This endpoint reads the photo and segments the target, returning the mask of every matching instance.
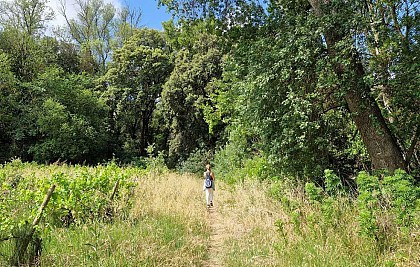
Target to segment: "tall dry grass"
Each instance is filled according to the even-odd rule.
[[[190,175],[181,175],[173,173],[155,174],[151,173],[146,177],[140,178],[136,191],[136,200],[130,216],[141,221],[148,217],[161,218],[166,218],[170,221],[176,221],[180,223],[185,231],[182,236],[184,244],[182,248],[175,251],[170,255],[167,255],[167,259],[171,259],[168,266],[187,266],[186,264],[193,266],[201,266],[203,261],[207,256],[207,249],[208,239],[211,232],[206,216],[207,212],[205,208],[205,204],[202,189],[202,181],[197,177]],[[174,235],[174,243],[178,237]]]
[[[360,235],[357,207],[354,203],[343,198],[324,205],[320,205],[309,202],[303,193],[303,189],[276,183],[249,181],[235,185],[228,185],[216,179],[215,208],[209,211],[206,209],[201,177],[164,172],[140,172],[134,169],[127,172],[137,183],[132,200],[132,209],[110,222],[97,222],[80,226],[53,229],[49,235],[44,238],[44,248],[41,262],[43,266],[233,266],[411,266],[419,266],[420,236],[419,231],[407,236],[401,233],[392,238],[393,246],[383,251],[378,250],[375,241]],[[28,166],[23,172],[39,177],[48,176],[36,167]],[[74,170],[67,166],[52,166],[51,173],[57,168],[70,173]]]
[[[202,178],[191,175],[182,175],[171,173],[165,173],[159,175],[153,174],[140,178],[136,192],[136,201],[130,217],[141,220],[148,217],[169,217],[182,222],[188,233],[185,237],[189,246],[201,248],[202,253],[195,258],[191,253],[191,249],[177,251],[177,255],[165,255],[171,259],[168,266],[185,266],[185,259],[189,259],[193,266],[279,266],[278,253],[276,247],[281,239],[275,224],[280,218],[286,219],[287,215],[282,211],[281,204],[269,197],[263,184],[256,182],[247,182],[241,185],[234,186],[225,184],[220,181],[216,181],[215,202],[215,208],[209,211],[205,208],[204,192],[202,190]],[[201,256],[201,261],[196,258]]]
[[[398,247],[379,253],[375,241],[361,236],[358,220],[358,211],[355,203],[344,198],[332,202],[325,206],[316,205],[308,201],[303,192],[303,188],[290,187],[282,184],[274,198],[271,190],[278,185],[259,181],[248,181],[235,185],[228,185],[216,180],[215,207],[211,212],[206,211],[201,178],[189,175],[180,175],[171,173],[160,176],[153,176],[140,180],[137,193],[139,202],[133,212],[137,218],[149,214],[170,214],[184,221],[190,235],[190,243],[198,246],[203,245],[203,261],[194,261],[200,266],[342,266],[420,266],[417,256],[420,246],[417,238],[411,236],[409,240],[397,236]],[[198,227],[200,232],[204,231],[208,234],[198,238],[194,230]],[[187,252],[180,257],[189,257]]]
[[[206,215],[203,192],[201,191],[202,181],[197,177],[186,175],[182,176],[171,173],[159,173],[149,172],[135,177],[137,184],[133,198],[133,206],[129,213],[111,222],[105,223],[97,222],[79,227],[71,227],[67,229],[55,229],[48,238],[42,257],[42,266],[202,266],[208,255],[207,245],[211,230]]]
[[[217,221],[212,223],[216,225],[218,245],[223,247],[215,252],[220,266],[334,266],[420,266],[419,258],[420,244],[418,235],[393,236],[395,246],[385,251],[379,251],[376,241],[361,235],[358,220],[358,211],[356,203],[346,198],[341,198],[319,205],[309,202],[305,196],[302,188],[293,188],[281,185],[274,199],[272,192],[273,184],[255,181],[248,181],[242,184],[232,187],[219,183],[216,192]]]
[[[420,265],[420,259],[419,255],[420,249],[420,228],[418,224],[409,233],[397,225],[392,225],[392,231],[386,232],[388,243],[385,247],[379,240],[362,234],[359,218],[359,208],[355,199],[346,197],[328,198],[321,203],[308,201],[302,190],[298,188],[287,193],[287,204],[283,206],[289,215],[287,221],[282,221],[282,225],[290,225],[279,248],[280,255],[287,260],[283,266],[410,266],[415,267]],[[285,203],[284,198],[280,201]],[[381,224],[385,222],[377,222]]]
[[[217,251],[217,255],[210,255],[219,258],[218,262],[221,262],[220,266],[278,266],[277,255],[275,247],[279,240],[279,236],[274,223],[280,218],[285,218],[279,203],[269,198],[266,193],[262,184],[254,182],[245,182],[244,184],[233,186],[220,183],[216,183],[215,201],[217,216],[212,222],[215,226],[213,231],[217,231],[217,242],[223,247]]]

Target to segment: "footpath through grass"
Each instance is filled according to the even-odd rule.
[[[129,208],[119,209],[112,219],[100,220],[89,220],[60,227],[48,225],[48,213],[39,229],[43,247],[40,266],[232,266],[294,266],[420,266],[419,258],[420,244],[419,231],[406,235],[395,235],[387,249],[378,249],[375,241],[361,236],[357,219],[358,213],[356,205],[350,201],[340,200],[321,206],[307,201],[301,190],[296,189],[292,190],[281,184],[258,182],[247,182],[236,185],[227,185],[220,181],[216,182],[215,207],[209,211],[206,209],[201,177],[163,172],[142,172],[131,170],[132,174],[125,172],[127,179],[135,183],[129,199],[122,197],[118,205]],[[0,266],[7,266],[6,256],[13,248],[13,242],[0,242]],[[25,173],[29,173],[30,179],[42,179],[42,170],[20,173],[21,182],[27,179]],[[76,177],[78,171],[67,166]],[[123,169],[114,169],[115,173],[124,173]]]

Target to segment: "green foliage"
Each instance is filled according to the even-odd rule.
[[[310,3],[303,1],[292,3],[288,1],[268,2],[267,19],[261,24],[255,23],[254,34],[249,35],[246,23],[241,22],[242,16],[235,17],[222,37],[239,34],[241,38],[229,40],[236,42],[224,66],[223,82],[228,85],[218,86],[211,99],[217,104],[205,112],[206,120],[211,123],[218,120],[224,120],[243,128],[254,135],[253,142],[248,146],[263,151],[269,162],[279,170],[297,177],[319,177],[324,169],[331,168],[339,171],[340,175],[349,177],[369,163],[367,151],[364,146],[370,143],[371,136],[360,137],[355,126],[362,128],[361,124],[348,123],[352,118],[347,107],[350,98],[345,98],[350,90],[363,88],[362,99],[371,99],[364,97],[370,94],[371,85],[375,92],[385,91],[374,87],[375,82],[372,76],[379,72],[379,68],[368,68],[369,64],[375,60],[372,52],[368,53],[375,34],[373,20],[382,21],[374,16],[379,14],[380,4],[374,3],[375,8],[365,6],[360,0],[345,6],[340,1],[323,5],[319,12],[306,12],[311,8],[316,11],[316,1]],[[219,1],[201,2],[193,5],[180,1],[162,1],[161,3],[180,16],[195,18],[219,17],[221,21],[233,19],[225,17],[229,12],[229,6]],[[250,3],[248,10],[241,1],[231,1],[232,5],[237,5],[250,12],[244,16],[258,13],[258,7]],[[355,64],[360,59],[363,64],[356,72]],[[172,35],[176,28],[169,24],[168,31]],[[180,25],[198,23],[199,19],[191,23],[181,20]],[[383,30],[393,31],[394,27],[383,26]],[[366,104],[358,103],[358,108],[365,110]],[[235,29],[235,23],[239,24],[243,29]],[[410,46],[415,47],[415,43],[410,39]],[[403,9],[404,3],[395,7]],[[195,12],[202,7],[205,12]],[[382,57],[387,57],[388,53],[384,52]],[[370,115],[380,116],[379,112]],[[371,157],[378,155],[370,152]],[[391,23],[384,18],[384,23]],[[403,26],[407,22],[400,21]],[[386,6],[391,3],[382,3]]]
[[[375,210],[377,211],[379,205],[377,197],[380,194],[379,189],[379,181],[377,177],[369,175],[367,172],[360,172],[357,178],[357,182],[359,189],[359,194],[358,199],[359,207],[360,211],[359,216],[361,227],[363,233],[369,236],[373,236],[379,230],[377,224],[375,216]]]
[[[32,36],[24,32],[11,28],[7,28],[0,32],[0,49],[4,51],[9,57],[11,69],[18,80],[22,81],[29,82],[47,67],[54,55],[49,51],[47,47],[42,45],[40,38]]]
[[[273,173],[271,167],[264,156],[255,155],[252,159],[248,159],[244,162],[243,173],[241,176],[242,183],[243,182],[249,178],[250,179],[256,179],[262,181],[272,177]]]
[[[326,234],[330,227],[345,227],[341,224],[340,219],[343,215],[346,209],[346,205],[350,204],[351,200],[344,190],[339,177],[331,170],[328,169],[323,171],[325,172],[324,188],[316,185],[312,182],[307,182],[305,185],[305,194],[308,198],[315,209],[319,209],[318,214],[312,214],[308,216],[313,227],[317,227]]]
[[[82,54],[81,61],[81,68],[82,70],[93,74],[97,72],[104,73],[106,69],[106,65],[110,55],[111,49],[113,30],[113,23],[116,11],[116,8],[110,3],[106,3],[102,0],[86,0],[88,1],[74,3],[74,8],[77,14],[76,18],[69,18],[69,15],[66,9],[60,10],[65,17],[67,22],[68,32],[73,39],[79,46]]]
[[[415,186],[413,177],[409,175],[403,170],[397,170],[393,175],[389,176],[385,176],[381,184],[382,188],[382,195],[388,202],[387,206],[390,206],[390,211],[396,215],[396,224],[400,226],[410,227],[418,223],[419,218],[417,217],[420,207],[420,187]]]
[[[101,80],[105,85],[105,94],[107,98],[107,103],[111,110],[110,124],[114,142],[122,146],[122,151],[115,150],[116,156],[124,160],[139,156],[145,156],[148,144],[155,143],[154,135],[160,132],[161,125],[156,125],[157,129],[152,128],[153,116],[159,102],[163,85],[172,69],[166,43],[161,33],[155,30],[145,29],[137,31],[133,36],[129,38],[122,48],[116,50],[113,56],[113,61],[107,73]]]
[[[309,182],[305,184],[305,192],[308,197],[311,201],[321,201],[322,197],[323,197],[322,194],[323,191],[321,187],[316,186],[313,182]]]
[[[274,178],[279,175],[273,167],[267,160],[266,157],[257,150],[252,151],[248,144],[252,141],[252,136],[242,128],[238,128],[230,131],[229,139],[232,140],[214,154],[214,170],[224,181],[230,184],[242,183],[248,180],[259,180],[261,181]]]
[[[239,177],[238,173],[244,166],[245,161],[252,158],[249,152],[248,143],[250,136],[251,135],[242,128],[240,128],[230,131],[230,137],[231,142],[228,143],[222,148],[215,153],[214,158],[215,171],[217,172],[219,176],[229,183],[234,183],[239,182],[244,180],[244,178]]]
[[[183,50],[187,50],[195,54],[198,53],[203,52],[202,50],[203,46],[211,45],[213,44],[205,44],[205,40],[210,36],[217,37],[217,39],[222,38],[219,36],[220,32],[217,21],[210,18],[209,19],[201,20],[189,21],[181,20],[176,23],[172,20],[167,21],[162,23],[164,30],[164,34],[169,43],[172,50],[176,52]]]
[[[5,239],[0,246],[0,256],[10,258],[15,262],[21,262],[31,256],[27,256],[25,250],[20,250],[17,246],[22,246],[23,242],[28,242],[31,248],[31,242],[36,241],[38,237],[44,239],[55,229],[65,227],[77,227],[94,222],[107,222],[117,219],[124,219],[132,203],[131,198],[135,184],[134,178],[139,176],[139,169],[131,168],[121,168],[113,163],[103,166],[98,166],[93,168],[77,166],[72,167],[64,165],[53,165],[47,166],[25,163],[15,159],[13,162],[0,166],[0,189],[2,193],[0,200],[0,238]],[[40,225],[36,228],[35,236],[29,236],[28,223],[33,221],[49,187],[54,184],[56,188],[42,216]],[[117,180],[119,184],[113,198],[111,198]],[[39,239],[38,249],[41,249],[41,244]],[[14,242],[17,249],[12,249]]]
[[[27,116],[33,116],[40,136],[40,141],[32,146],[28,151],[33,154],[34,160],[40,162],[64,159],[74,162],[82,162],[90,157],[97,158],[104,152],[104,145],[106,141],[106,136],[103,127],[105,124],[105,120],[107,109],[104,102],[92,88],[94,83],[90,78],[83,75],[65,75],[60,69],[51,69],[39,77],[34,83],[35,86],[41,89],[46,98],[40,97],[40,106],[33,108],[33,112]]]
[[[114,186],[117,180],[119,181],[119,186],[117,194],[118,198],[127,201],[132,188],[134,184],[130,177],[137,174],[138,170],[126,168],[124,173],[119,167],[114,164],[92,168],[76,166],[72,172],[69,172],[70,167],[62,166],[40,166],[33,164],[27,164],[15,161],[11,164],[1,166],[1,184],[5,194],[8,196],[8,201],[2,203],[7,212],[2,214],[10,224],[2,224],[2,233],[7,235],[10,230],[22,220],[32,221],[41,202],[48,189],[53,184],[57,185],[46,211],[49,215],[47,221],[52,226],[59,226],[68,225],[72,223],[81,224],[91,220],[105,220],[107,216],[111,216],[114,208],[113,203],[109,200]],[[26,175],[27,170],[49,172],[48,176],[41,178],[36,177],[34,174]]]
[[[320,187],[309,183],[305,187],[305,198],[303,194],[303,187],[287,181],[272,183],[269,192],[281,205],[281,213],[274,225],[278,234],[277,242],[272,245],[281,261],[280,266],[300,266],[304,265],[323,266],[384,266],[393,264],[407,266],[414,265],[418,258],[408,251],[417,250],[415,242],[417,239],[418,225],[412,224],[408,233],[405,227],[401,227],[392,223],[395,218],[389,209],[381,214],[383,220],[392,220],[389,222],[383,221],[377,226],[386,228],[382,237],[378,236],[379,239],[367,238],[365,234],[361,234],[360,216],[362,216],[359,202],[342,194],[332,197],[324,193]],[[363,179],[365,188],[375,185],[370,177]],[[364,211],[375,210],[374,204]],[[310,196],[313,201],[308,201],[308,192],[312,192]],[[379,212],[375,211],[375,215],[379,215]],[[362,172],[360,176],[367,174]]]
[[[0,266],[8,266],[15,247],[21,243],[16,237],[24,236],[38,209],[50,185],[54,183],[56,187],[52,197],[45,210],[32,240],[40,243],[30,242],[24,257],[29,259],[36,244],[42,249],[42,255],[35,261],[47,266],[111,265],[130,266],[135,262],[140,264],[184,266],[190,264],[199,265],[205,257],[208,227],[196,211],[194,217],[185,217],[171,209],[160,213],[156,203],[164,198],[160,195],[146,190],[136,195],[135,185],[143,182],[151,173],[142,169],[131,167],[119,167],[113,162],[106,165],[98,165],[94,167],[62,165],[38,165],[34,163],[26,163],[18,159],[0,166],[0,250]],[[113,199],[111,199],[116,180],[119,184]],[[25,259],[18,254],[18,261],[23,265]],[[151,180],[158,180],[157,176],[152,176]],[[149,167],[153,175],[154,166]],[[142,204],[151,201],[150,206]],[[168,191],[162,186],[161,192]],[[166,197],[174,197],[169,192]],[[160,186],[152,181],[153,186]],[[171,202],[167,207],[174,207]]]
[[[44,162],[63,161],[93,163],[112,158],[127,162],[145,158],[147,145],[155,144],[169,166],[198,172],[205,156],[200,150],[214,154],[217,171],[232,182],[254,177],[261,179],[285,174],[292,179],[316,181],[325,174],[325,193],[333,198],[341,190],[337,180],[355,176],[359,170],[371,168],[370,158],[388,154],[369,151],[367,144],[380,143],[381,135],[373,143],[369,131],[362,133],[365,123],[382,123],[383,133],[397,142],[402,151],[383,161],[404,155],[407,170],[413,174],[419,168],[419,94],[419,22],[416,6],[403,1],[331,1],[319,8],[316,1],[268,1],[263,6],[255,1],[189,1],[167,0],[158,2],[175,15],[174,19],[165,23],[163,32],[139,27],[140,14],[128,8],[119,9],[103,0],[78,1],[75,6],[77,17],[73,19],[67,16],[67,29],[57,30],[47,36],[44,30],[53,13],[46,1],[2,0],[0,19],[0,160],[5,161],[16,156],[24,160]],[[361,102],[351,106],[349,92],[360,93]],[[364,123],[355,123],[358,115],[366,115]],[[369,113],[368,108],[377,106],[381,109]],[[327,169],[335,170],[337,175],[322,172]]]
[[[232,185],[237,184],[242,184],[249,180],[257,180],[262,181],[271,178],[274,174],[270,166],[265,158],[259,155],[255,155],[242,161],[239,166],[231,165],[223,165],[227,162],[216,160],[215,163],[215,170],[222,178],[226,182]]]
[[[0,2],[2,14],[0,16],[0,25],[3,28],[13,28],[30,36],[38,35],[44,31],[47,25],[45,24],[49,21],[52,20],[54,16],[54,12],[51,7],[47,6],[48,1],[46,0],[33,1],[27,0],[18,0],[8,1],[2,0]]]
[[[188,40],[189,44],[192,49],[183,49],[175,52],[174,69],[165,85],[162,94],[163,113],[166,123],[166,127],[169,131],[169,138],[168,142],[169,146],[168,153],[170,166],[176,166],[179,162],[187,159],[188,155],[194,151],[197,147],[205,147],[210,149],[215,146],[215,142],[209,132],[209,127],[204,119],[203,110],[206,106],[212,106],[212,100],[210,97],[214,89],[211,83],[221,77],[221,60],[222,56],[219,46],[219,41],[216,36],[202,31],[201,33]],[[190,31],[195,29],[186,28],[182,30]]]
[[[0,50],[0,71],[1,69],[0,76],[0,85],[2,89],[2,91],[7,88],[7,86],[13,83],[15,78],[14,77],[13,73],[11,71],[10,61],[7,54],[6,54]]]
[[[12,234],[14,238],[13,243],[13,249],[8,261],[9,261],[10,266],[28,265],[32,265],[39,259],[39,255],[42,249],[41,244],[41,240],[40,236],[39,231],[33,231],[33,228],[27,221],[12,230]]]
[[[414,185],[414,179],[403,170],[398,170],[392,175],[388,175],[380,179],[376,176],[361,171],[357,177],[357,182],[359,189],[358,203],[359,207],[359,219],[362,233],[375,239],[382,250],[391,246],[390,242],[390,231],[396,232],[409,233],[419,221],[419,188]]]
[[[168,171],[167,165],[166,165],[164,156],[163,152],[158,152],[158,155],[156,156],[149,155],[149,156],[146,160],[147,166],[146,170],[156,175],[160,175]]]
[[[212,162],[213,156],[212,151],[211,151],[207,149],[197,149],[193,152],[192,152],[186,160],[182,162],[178,168],[181,173],[191,173],[195,174],[200,175],[205,171],[205,167],[207,163],[208,164]]]
[[[66,73],[73,74],[78,74],[82,73],[81,64],[81,56],[79,53],[77,45],[70,43],[51,37],[46,37],[41,40],[41,46],[45,47],[46,52],[52,53],[53,55],[50,60],[49,67],[55,65]]]
[[[388,119],[390,127],[397,137],[404,150],[409,151],[411,146],[418,141],[419,133],[417,125],[420,123],[420,117],[417,111],[420,107],[419,94],[420,75],[419,74],[420,66],[417,60],[420,54],[419,37],[418,30],[420,26],[420,20],[416,14],[418,13],[418,8],[408,2],[395,0],[391,1],[381,1],[370,6],[369,18],[364,18],[370,22],[375,21],[375,23],[370,25],[372,36],[366,39],[369,50],[373,56],[369,61],[369,66],[367,70],[371,79],[375,89],[373,93],[379,100],[384,116]],[[419,162],[412,158],[413,154],[410,151],[406,160],[411,170],[413,170],[419,167]]]
[[[353,173],[355,164],[359,164],[359,159],[366,159],[358,153],[350,154],[352,145],[351,139],[354,132],[354,125],[348,123],[350,117],[341,107],[341,102],[336,103],[338,93],[331,92],[337,81],[330,64],[323,54],[324,48],[316,29],[318,21],[313,17],[304,18],[295,14],[281,14],[288,20],[276,21],[259,30],[259,38],[240,41],[232,52],[233,56],[226,59],[224,76],[228,85],[224,87],[216,98],[220,104],[218,112],[222,112],[220,117],[226,117],[235,128],[241,127],[243,132],[249,133],[251,141],[246,145],[252,149],[262,150],[270,165],[283,173],[298,177],[312,177],[321,176],[323,169],[331,168],[338,169],[347,175]],[[281,33],[271,33],[276,28],[282,28]],[[325,94],[330,96],[325,100]]]
[[[275,180],[277,181],[271,181],[270,184],[269,191],[268,189],[269,196],[276,200],[280,202],[285,211],[289,213],[294,210],[298,209],[300,205],[300,203],[295,200],[290,198],[288,195],[290,187],[291,186],[287,184],[287,181]]]
[[[340,178],[331,170],[326,169],[325,171],[324,169],[325,185],[325,192],[330,196],[334,197],[338,195],[343,192],[343,187]]]
[[[16,114],[16,110],[19,102],[19,95],[17,92],[16,80],[14,75],[11,70],[10,60],[7,55],[0,50],[0,151],[3,151],[0,154],[0,162],[7,160],[10,156],[12,142],[13,138],[11,133],[13,129],[12,125]]]

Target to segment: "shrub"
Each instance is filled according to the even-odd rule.
[[[322,199],[323,198],[322,193],[323,191],[321,187],[317,187],[313,182],[309,182],[305,184],[305,191],[306,195],[309,199],[309,200],[313,202],[316,201],[320,202]]]
[[[341,194],[342,194],[343,188],[340,178],[331,170],[327,169],[325,171],[324,169],[325,185],[325,192],[331,196],[331,197],[335,197]]]
[[[382,180],[376,176],[368,174],[367,172],[360,172],[357,178],[357,182],[359,190],[358,200],[359,212],[359,221],[362,233],[367,236],[375,239],[381,250],[387,249],[392,243],[390,232],[403,230],[408,233],[419,220],[419,188],[414,185],[414,179],[403,170],[398,170],[392,175],[385,176]]]
[[[200,148],[202,149],[197,149],[189,155],[188,159],[182,162],[178,168],[181,173],[186,173],[201,174],[205,169],[205,165],[212,161],[213,157],[213,153],[209,150],[204,148]]]

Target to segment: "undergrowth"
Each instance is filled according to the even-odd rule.
[[[46,188],[50,180],[74,189],[59,188],[34,234],[32,248],[42,241],[41,257],[37,259],[42,266],[205,266],[210,257],[217,257],[222,266],[419,266],[420,236],[419,188],[415,186],[413,178],[401,170],[392,175],[382,174],[378,176],[362,172],[356,179],[358,189],[356,193],[343,185],[339,177],[329,170],[325,170],[322,187],[314,183],[292,183],[290,179],[266,179],[269,172],[265,169],[266,163],[258,158],[250,159],[236,175],[243,175],[244,179],[232,174],[223,182],[224,175],[216,172],[217,189],[215,193],[215,206],[218,214],[216,223],[205,209],[201,175],[177,174],[169,172],[163,165],[161,157],[150,158],[150,164],[156,167],[140,170],[132,167],[120,168],[114,165],[90,168],[61,165],[43,166],[16,162],[1,168],[0,177],[2,181],[1,215],[1,237],[11,237],[25,227],[24,217],[31,219],[32,212],[24,209],[36,210],[43,195],[34,197],[30,190],[41,184]],[[6,265],[13,250],[13,242],[7,240],[0,242],[0,265]],[[109,196],[115,181],[115,176],[126,181],[127,187],[123,187],[112,205],[104,196]],[[212,236],[216,233],[220,242],[218,250],[210,249]],[[79,179],[84,181],[80,187],[73,183]],[[26,193],[17,198],[16,189]],[[69,209],[72,220],[65,221]],[[28,249],[28,257],[32,254],[38,250]],[[15,203],[5,196],[16,197]],[[105,190],[95,189],[96,183]],[[77,198],[64,201],[66,196]],[[89,185],[87,192],[80,189]]]

